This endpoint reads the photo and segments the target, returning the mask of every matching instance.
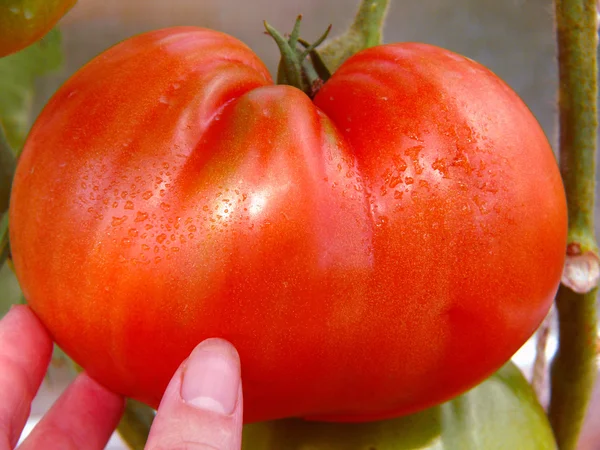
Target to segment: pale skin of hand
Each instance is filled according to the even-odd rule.
[[[209,339],[199,344],[177,370],[166,390],[150,432],[146,450],[184,449],[239,450],[241,446],[242,412],[243,407],[239,357],[233,346],[222,339]],[[0,322],[0,450],[11,450],[15,448],[30,412],[31,403],[42,382],[51,358],[52,341],[46,329],[27,306],[14,306]],[[77,377],[18,448],[22,450],[44,449],[49,450],[85,449],[90,450],[103,449],[119,421],[124,407],[124,399],[100,385],[84,372]]]

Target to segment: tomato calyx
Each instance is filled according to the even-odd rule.
[[[312,44],[300,38],[300,25],[303,17],[299,14],[291,33],[287,39],[265,21],[264,25],[267,33],[274,39],[280,51],[281,55],[277,76],[277,84],[291,85],[305,92],[310,98],[314,98],[321,86],[330,78],[331,74],[316,49],[327,37],[331,29],[331,24],[321,36]]]

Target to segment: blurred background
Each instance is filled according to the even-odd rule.
[[[414,1],[390,0],[391,5],[384,35],[385,42],[404,41],[418,41],[434,44],[465,55],[486,65],[507,82],[525,101],[538,119],[554,147],[557,141],[557,124],[556,109],[557,75],[555,56],[555,43],[551,0],[426,0]],[[310,41],[319,36],[329,24],[333,24],[332,36],[342,32],[352,19],[359,0],[255,0],[251,1],[231,0],[81,0],[60,22],[65,58],[63,69],[37,80],[33,103],[34,117],[57,88],[76,70],[105,49],[132,35],[152,29],[177,25],[197,25],[224,31],[244,41],[264,60],[274,74],[278,59],[278,52],[271,38],[264,34],[262,21],[266,20],[281,31],[291,31],[296,14],[304,14],[302,37]],[[34,406],[34,419],[42,413],[64,387],[71,374],[57,362],[53,367],[45,385]],[[581,450],[600,449],[600,436],[593,436],[600,428],[597,423],[600,417],[600,393],[596,393],[596,406],[592,408]],[[5,267],[0,273],[0,294],[3,298],[1,306],[19,300],[20,292],[11,272]],[[530,370],[534,346],[530,344],[515,357],[526,372]],[[115,437],[108,448],[115,449],[122,448]]]

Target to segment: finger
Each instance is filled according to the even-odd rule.
[[[66,390],[36,426],[20,447],[21,450],[30,450],[43,449],[47,450],[80,449],[84,448],[89,450],[104,449],[121,416],[124,406],[124,399],[108,390],[89,377],[86,373],[82,373],[76,379]]]
[[[180,367],[172,379],[163,397],[151,429],[146,449],[151,450],[171,448],[184,449],[239,450],[241,446],[242,414],[242,393],[239,357],[234,347],[226,341],[219,339],[210,339],[203,342],[194,349],[190,356]]]
[[[0,449],[10,449],[14,448],[30,413],[31,403],[37,392],[46,372],[52,353],[52,340],[43,326],[27,306],[14,306],[0,322]]]

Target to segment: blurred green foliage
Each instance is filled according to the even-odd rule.
[[[63,57],[61,35],[58,29],[54,29],[39,41],[21,51],[0,59],[0,139],[2,146],[2,184],[0,191],[2,208],[0,208],[0,241],[4,245],[0,252],[5,255],[7,241],[8,243],[7,228],[8,220],[4,211],[8,203],[9,190],[11,178],[10,172],[14,167],[14,161],[10,154],[11,150],[17,157],[21,150],[28,132],[33,120],[33,107],[35,95],[36,79],[49,72],[57,70],[63,66]],[[4,264],[4,257],[0,261],[0,316],[4,315],[12,304],[20,303],[24,300],[15,276],[8,264]]]
[[[0,316],[3,316],[10,308],[14,304],[23,303],[23,297],[18,283],[14,274],[7,264],[5,264],[0,271]]]
[[[17,154],[19,154],[32,121],[32,110],[34,99],[36,78],[61,67],[63,63],[63,58],[60,33],[58,29],[53,29],[41,40],[21,51],[0,59],[0,114],[0,123],[4,129],[8,142]]]
[[[489,379],[466,393],[450,401],[412,415],[384,421],[361,423],[338,423],[310,422],[299,419],[288,419],[245,425],[242,450],[335,450],[339,449],[352,450],[504,450],[508,449],[523,450],[556,450],[556,445],[547,418],[530,385],[515,365],[509,362]]]

